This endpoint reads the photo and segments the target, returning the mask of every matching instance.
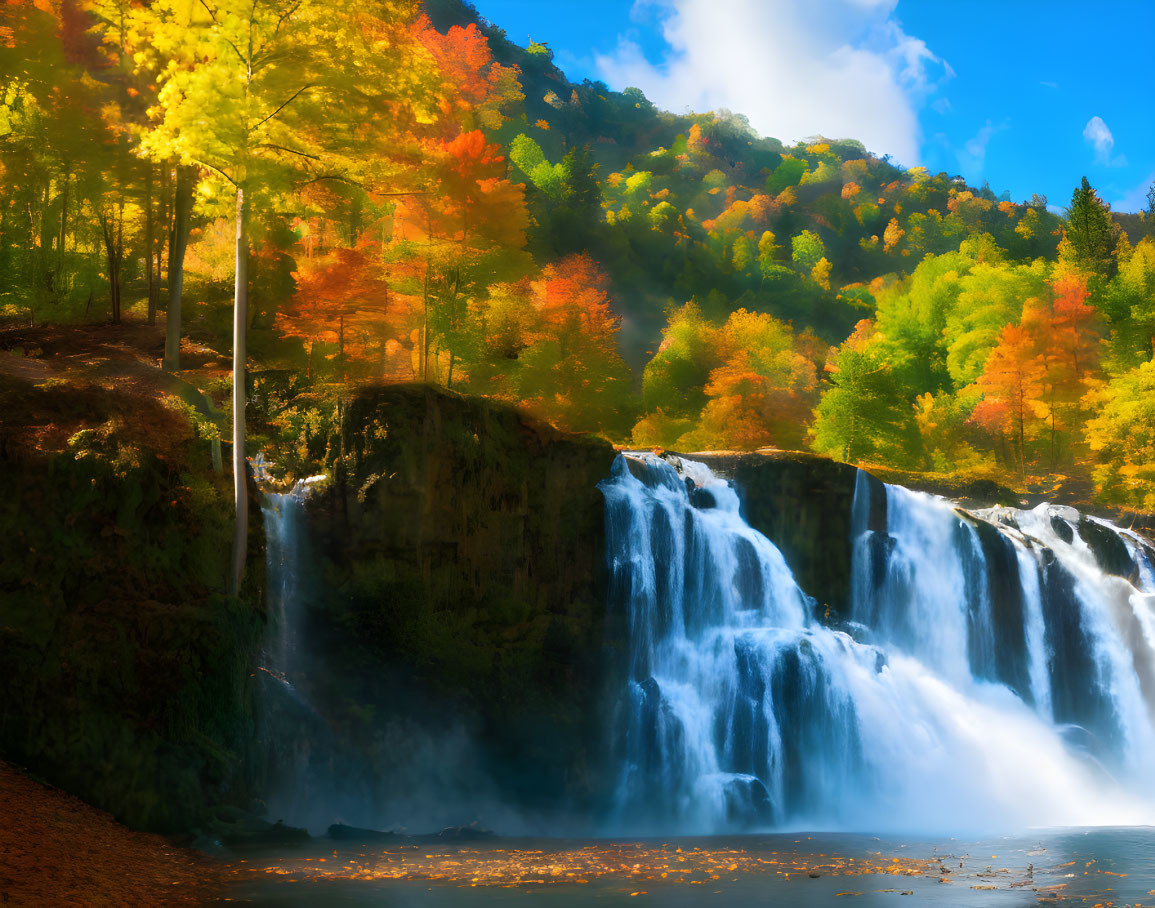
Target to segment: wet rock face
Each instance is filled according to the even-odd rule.
[[[858,470],[853,466],[798,452],[762,452],[747,454],[695,454],[691,458],[734,480],[742,502],[742,515],[752,527],[765,535],[780,549],[800,587],[816,598],[820,616],[829,607],[832,618],[848,615],[851,574],[851,515]],[[881,482],[871,482],[871,529],[885,528],[885,491]]]
[[[446,711],[460,710],[478,718],[486,768],[514,801],[542,808],[589,791],[597,760],[591,749],[603,737],[595,727],[611,630],[605,624],[606,580],[603,504],[596,484],[608,474],[615,452],[606,441],[563,434],[504,405],[426,386],[402,385],[368,390],[350,404],[344,421],[343,450],[334,466],[332,483],[309,498],[306,518],[316,554],[317,594],[309,605],[313,642],[341,658],[326,660],[324,676],[311,679],[312,693],[339,716],[351,698],[386,715],[399,709],[397,688],[383,677],[396,677],[442,704]]]
[[[1091,549],[1104,572],[1122,577],[1132,582],[1139,578],[1139,566],[1126,545],[1117,534],[1100,523],[1084,516],[1079,519],[1078,528],[1079,536]]]

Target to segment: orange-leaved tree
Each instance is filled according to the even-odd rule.
[[[386,339],[396,333],[385,327],[389,316],[390,288],[381,265],[380,244],[364,243],[355,248],[336,247],[326,257],[308,258],[298,262],[296,277],[297,287],[292,299],[279,307],[275,326],[283,335],[300,338],[308,343],[307,373],[312,376],[314,348],[317,342],[336,344],[343,379],[345,375],[346,356],[352,352],[364,358],[374,337],[380,340],[378,347],[383,350]]]
[[[765,446],[801,448],[810,413],[817,402],[817,372],[815,362],[800,348],[790,327],[768,315],[740,309],[730,315],[719,333],[719,352],[723,359],[722,364],[711,371],[705,390],[708,400],[702,412],[699,427],[680,443],[700,448],[752,449]]]
[[[535,412],[563,429],[597,432],[610,437],[625,437],[631,422],[633,397],[629,370],[618,351],[617,338],[620,322],[610,307],[607,277],[588,255],[572,255],[543,269],[540,279],[532,282],[531,302],[535,316],[528,346],[517,355],[520,365],[515,384],[521,399]]]
[[[1020,473],[1025,475],[1026,467],[1025,451],[1029,433],[1044,410],[1045,366],[1039,353],[1036,339],[1030,330],[1019,325],[1009,324],[1002,329],[995,347],[989,355],[983,372],[975,384],[982,397],[973,410],[971,419],[1005,442],[1009,441],[1017,455],[1016,459]]]
[[[523,187],[504,178],[506,166],[501,147],[486,140],[481,130],[470,130],[450,139],[426,140],[425,191],[406,196],[399,202],[394,231],[399,272],[410,272],[409,292],[420,298],[417,370],[422,381],[440,380],[452,387],[455,367],[471,356],[476,330],[473,317],[486,286],[521,277],[529,265],[524,251],[528,221]]]

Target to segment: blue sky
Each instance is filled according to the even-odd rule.
[[[674,111],[727,108],[747,115],[758,132],[790,141],[816,134],[861,139],[873,152],[891,154],[900,164],[960,173],[975,185],[987,180],[997,194],[1007,189],[1016,202],[1044,193],[1053,206],[1064,206],[1084,173],[1115,210],[1135,211],[1145,206],[1146,187],[1155,179],[1155,57],[1149,44],[1155,31],[1155,0],[1091,3],[1033,0],[943,2],[934,0],[474,0],[479,12],[524,46],[529,38],[550,44],[559,65],[572,80],[601,79],[617,90],[635,84],[660,106]]]

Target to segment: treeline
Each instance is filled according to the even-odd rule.
[[[179,370],[180,337],[225,350],[234,330],[247,363],[265,379],[247,421],[289,463],[324,458],[336,402],[349,384],[380,379],[429,381],[520,403],[563,428],[598,432],[618,442],[683,449],[809,446],[843,459],[1034,481],[1056,476],[1089,475],[1110,500],[1155,508],[1154,243],[1149,216],[1120,223],[1084,180],[1061,218],[1039,196],[1022,205],[946,174],[899,168],[853,141],[817,138],[792,146],[754,134],[740,114],[673,115],[655,109],[638,90],[566,81],[545,45],[516,46],[460,0],[392,3],[238,2],[27,0],[6,5],[0,41],[0,312],[9,321],[153,320],[164,311],[171,334],[165,365]]]

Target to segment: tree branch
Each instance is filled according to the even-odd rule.
[[[247,68],[249,64],[245,57],[231,40],[222,31],[221,35],[229,46],[233,49],[241,63]],[[199,0],[200,4],[209,14],[214,24],[220,29],[220,22],[217,17],[215,11],[207,4],[206,0]]]
[[[279,32],[284,22],[300,7],[303,0],[297,0],[285,13],[280,16],[274,29],[272,37],[275,37]]]
[[[257,130],[267,122],[275,117],[291,103],[304,92],[314,85],[310,83],[305,85],[295,93],[270,114],[252,127],[251,131]]]
[[[362,188],[364,188],[363,184],[353,179],[336,174],[324,174],[302,182],[295,185],[301,187],[327,180],[331,180],[344,183]]]
[[[193,162],[199,166],[212,170],[225,179],[235,187],[239,188],[237,182],[230,177],[220,169],[212,165],[205,162],[193,159]]]
[[[259,143],[257,147],[263,148],[267,148],[281,151],[309,159],[315,161],[320,161],[320,157],[273,143]]]

